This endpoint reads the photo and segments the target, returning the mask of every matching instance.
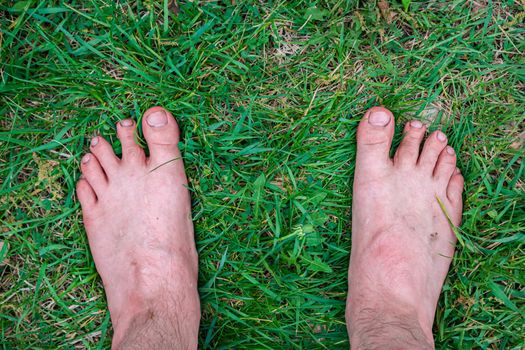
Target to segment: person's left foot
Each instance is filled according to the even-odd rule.
[[[426,128],[419,120],[406,124],[404,137],[392,160],[389,154],[395,127],[394,115],[384,107],[373,107],[366,113],[357,130],[357,147],[352,210],[352,246],[349,270],[349,290],[347,306],[348,328],[353,349],[399,349],[425,349],[433,347],[432,327],[437,302],[453,256],[456,238],[452,227],[460,225],[462,210],[462,193],[464,180],[456,164],[456,155],[453,148],[447,145],[447,137],[442,131],[436,131],[429,135],[420,151]]]
[[[95,263],[104,285],[114,330],[113,347],[129,348],[139,346],[135,339],[139,337],[144,338],[146,331],[158,340],[165,341],[161,347],[185,349],[196,348],[200,314],[200,307],[197,289],[197,275],[198,265],[191,214],[190,197],[183,162],[178,148],[179,130],[176,122],[172,115],[160,107],[154,107],[145,112],[142,125],[150,153],[148,159],[141,147],[135,141],[136,126],[130,119],[120,121],[117,126],[117,133],[122,145],[122,159],[116,157],[110,144],[100,136],[94,138],[91,143],[91,151],[82,158],[81,167],[83,178],[77,183],[77,194],[82,207],[84,222]],[[140,325],[150,323],[152,329],[144,330]]]

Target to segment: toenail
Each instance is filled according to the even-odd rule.
[[[166,113],[162,110],[161,110],[154,112],[147,116],[147,122],[149,126],[154,127],[159,127],[163,126],[167,124],[167,117]]]
[[[448,154],[453,155],[455,154],[455,152],[453,148],[449,146],[448,145],[446,149]]]
[[[91,142],[91,146],[96,146],[98,144],[99,140],[99,139],[100,138],[96,137],[92,139]]]
[[[415,120],[410,122],[410,126],[418,129],[422,128],[423,125],[421,121]]]
[[[133,121],[130,119],[125,119],[120,121],[120,125],[124,127],[128,127],[133,125]]]
[[[444,141],[446,140],[446,136],[443,132],[439,131],[437,133],[437,139],[440,141]]]
[[[84,164],[88,162],[89,162],[90,158],[91,160],[91,156],[90,154],[86,154],[82,159],[82,163],[84,163]]]
[[[376,126],[385,126],[389,123],[390,119],[390,115],[387,113],[383,111],[375,111],[371,112],[368,118],[369,125],[370,124]]]

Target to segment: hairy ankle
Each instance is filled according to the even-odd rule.
[[[353,310],[351,304],[347,310],[347,323],[352,349],[364,350],[381,349],[423,349],[425,350],[434,349],[434,343],[431,329],[424,329],[418,319],[417,313],[415,309],[409,306],[382,306],[376,305],[368,307],[366,306]]]
[[[179,251],[172,256],[156,255],[164,258],[159,261],[153,261],[150,254],[133,259],[130,265],[127,283],[115,283],[119,281],[114,279],[104,283],[107,292],[108,304],[114,331],[113,341],[114,345],[119,343],[141,328],[147,328],[149,324],[157,322],[158,315],[170,322],[184,322],[185,317],[190,323],[187,328],[191,326],[193,320],[198,329],[200,306],[197,285],[197,259],[196,254],[188,257]],[[162,331],[162,324],[159,328]]]
[[[200,304],[197,290],[186,291],[183,295],[175,295],[168,293],[153,300],[145,300],[135,301],[125,312],[120,314],[113,319],[112,315],[114,331],[112,349],[142,349],[146,348],[163,349],[196,349],[197,345],[198,330],[200,319]]]

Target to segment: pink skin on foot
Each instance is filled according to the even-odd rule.
[[[456,156],[454,150],[447,145],[446,135],[439,130],[428,136],[420,153],[420,145],[427,130],[420,121],[412,121],[405,126],[403,139],[392,160],[389,155],[394,129],[394,115],[383,107],[375,107],[368,111],[358,127],[357,138],[357,156],[354,183],[352,214],[352,247],[349,271],[349,293],[347,303],[347,319],[352,348],[363,348],[371,334],[366,328],[366,318],[377,310],[379,319],[386,315],[412,315],[428,344],[433,344],[432,327],[437,302],[453,255],[456,238],[439,204],[437,197],[443,203],[454,225],[459,225],[461,221],[463,178],[456,167]]]
[[[179,337],[186,341],[181,348],[196,348],[200,314],[200,307],[197,290],[197,272],[198,266],[191,215],[190,197],[183,162],[177,145],[179,140],[179,129],[172,115],[159,106],[147,110],[143,119],[143,129],[151,157],[146,157],[144,151],[135,141],[135,123],[131,120],[120,121],[117,125],[117,133],[122,145],[122,160],[115,155],[110,144],[100,136],[93,138],[90,148],[91,153],[84,156],[81,163],[83,178],[77,183],[77,194],[82,207],[84,222],[95,263],[104,285],[114,330],[113,347],[116,348],[128,338],[131,332],[139,332],[141,323],[170,320],[165,335],[160,327],[156,327],[155,337],[178,338],[168,333],[175,327]]]

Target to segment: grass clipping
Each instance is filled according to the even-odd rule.
[[[452,230],[458,241],[462,247],[465,247],[465,242],[457,227],[453,224],[451,219],[443,203],[437,195],[435,196],[440,206],[442,211],[446,217]]]

